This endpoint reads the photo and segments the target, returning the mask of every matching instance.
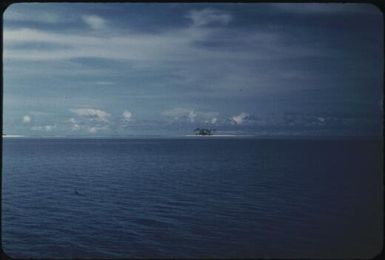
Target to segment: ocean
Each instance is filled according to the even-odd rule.
[[[2,214],[1,225],[2,247],[6,254],[13,257],[52,258],[83,258],[87,257],[110,258],[156,257],[306,258],[370,258],[380,253],[383,242],[383,140],[366,138],[280,139],[237,138],[233,137],[214,138],[187,138],[79,139],[44,139],[10,138],[3,139],[2,200]]]

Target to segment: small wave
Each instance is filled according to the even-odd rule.
[[[134,222],[142,226],[150,227],[155,228],[153,227],[157,228],[168,227],[171,225],[168,223],[152,219],[146,218],[138,218],[133,221]]]

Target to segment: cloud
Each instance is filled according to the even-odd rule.
[[[106,21],[102,18],[98,16],[94,15],[85,15],[81,17],[83,18],[82,19],[91,29],[96,30],[104,29],[106,26]]]
[[[76,114],[81,117],[84,117],[101,122],[108,122],[111,115],[108,113],[104,111],[99,109],[85,108],[80,108],[78,109],[71,109],[70,111]]]
[[[45,131],[50,131],[55,128],[57,127],[54,125],[45,125],[44,128]]]
[[[111,116],[112,115],[100,109],[90,108],[79,108],[77,109],[70,109],[71,112],[75,113],[78,117],[72,117],[68,119],[69,126],[67,125],[72,131],[75,131],[85,133],[87,132],[92,134],[97,133],[103,130],[109,130],[114,121],[110,121]]]
[[[109,129],[105,126],[103,127],[99,127],[93,126],[88,128],[88,132],[93,134],[103,130]]]
[[[141,60],[145,61],[154,60],[166,60],[170,59],[185,60],[192,60],[191,52],[195,49],[191,46],[191,42],[202,39],[207,33],[201,30],[182,30],[157,34],[146,34],[124,33],[113,36],[105,37],[105,35],[91,34],[93,35],[81,34],[70,34],[58,33],[28,28],[20,28],[18,29],[8,29],[4,30],[4,56],[6,59],[35,60],[65,60],[79,58],[100,58],[120,60]],[[62,48],[54,48],[34,50],[32,51],[28,48],[14,48],[19,44],[33,44],[32,43],[47,44],[62,46]],[[197,54],[194,55],[202,56]]]
[[[25,115],[25,117],[24,115],[22,119],[23,123],[29,124],[27,123],[30,123],[32,121],[31,117],[29,115]]]
[[[132,120],[132,114],[131,112],[126,110],[126,111],[123,112],[122,115],[124,121],[128,122]]]
[[[76,119],[72,118],[71,118],[68,120],[71,124],[71,130],[75,131],[80,129],[80,125],[78,123]]]
[[[206,8],[207,9],[197,10],[193,10],[189,12],[186,16],[188,18],[192,20],[193,26],[204,26],[212,24],[219,24],[226,25],[232,20],[232,16],[229,14],[222,11]]]
[[[105,120],[100,119],[100,117],[105,116],[104,113],[99,112],[101,111],[100,109],[98,112],[82,111],[81,110],[80,117],[78,118],[69,118],[67,122],[69,122],[71,126],[69,126],[72,131],[79,131],[91,133],[96,133],[102,130],[108,130],[110,126],[109,122]],[[99,119],[95,120],[95,117],[98,117],[99,115]]]
[[[15,11],[11,7],[4,12],[4,19],[8,21],[27,22],[35,22],[53,24],[62,21],[67,20],[55,13],[46,12],[42,11],[26,12]]]
[[[90,127],[89,130],[90,133],[95,133],[99,130],[95,127]]]
[[[193,109],[184,108],[178,107],[179,108],[175,108],[168,110],[162,112],[162,115],[172,119],[174,121],[185,121],[193,123],[195,122],[210,123],[210,121],[213,125],[217,120],[217,118],[216,117],[220,114],[217,112],[212,112],[196,111]]]
[[[46,125],[42,126],[35,126],[31,127],[31,130],[36,131],[43,131],[50,132],[57,127],[55,126],[57,125]]]
[[[233,124],[240,125],[241,125],[248,119],[249,115],[249,114],[243,112],[238,115],[232,117],[231,119],[233,123]]]
[[[188,113],[188,117],[191,122],[194,122],[196,117],[197,117],[197,113],[196,113],[192,110]]]
[[[339,52],[329,48],[326,53],[320,46],[315,52],[313,46],[301,46],[284,44],[280,32],[270,32],[254,31],[246,34],[230,28],[221,29],[221,37],[212,38],[217,29],[203,26],[193,26],[184,28],[167,31],[157,34],[149,34],[133,32],[111,33],[108,38],[103,34],[84,32],[80,34],[75,33],[69,34],[29,28],[4,28],[4,60],[41,61],[62,61],[83,58],[90,58],[107,59],[123,61],[150,62],[168,63],[173,62],[182,62],[188,66],[192,63],[202,64],[202,61],[220,62],[224,68],[228,64],[254,60],[279,59],[290,57],[297,57],[333,55]],[[60,48],[49,48],[33,49],[34,44],[46,44],[54,46],[60,46]],[[198,43],[206,43],[212,41],[217,42],[219,46],[208,48]],[[20,44],[28,47],[30,43],[31,48],[19,48]],[[227,47],[219,47],[223,45]]]

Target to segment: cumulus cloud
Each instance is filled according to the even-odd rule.
[[[73,117],[69,118],[67,122],[69,123],[69,128],[73,131],[87,132],[92,134],[97,133],[101,131],[110,129],[112,123],[114,123],[110,121],[111,114],[107,113],[107,112],[100,109],[90,108],[79,108],[69,110],[77,115],[77,117]]]
[[[194,122],[196,117],[197,117],[197,112],[196,114],[193,110],[189,112],[188,117],[191,122]]]
[[[55,128],[57,127],[54,125],[45,125],[44,128],[45,131],[50,131]]]
[[[229,23],[232,19],[232,16],[229,14],[219,10],[209,9],[211,8],[205,8],[207,9],[197,10],[193,10],[191,11],[185,16],[191,20],[194,26],[203,26],[208,25],[214,23],[225,25]]]
[[[93,126],[92,127],[88,127],[88,132],[93,134],[103,130],[105,130],[108,128],[104,126],[105,127],[101,127]]]
[[[122,114],[123,120],[127,122],[132,120],[132,114],[131,112],[126,110],[126,112],[125,110]]]
[[[172,120],[177,121],[185,121],[193,123],[194,122],[202,122],[209,123],[207,122],[215,123],[217,120],[218,112],[210,112],[196,111],[193,109],[183,108],[177,107],[179,108],[175,108],[168,110],[162,112],[162,115],[172,119]]]
[[[98,129],[95,127],[91,127],[90,129],[89,127],[89,132],[92,133],[96,133]]]
[[[238,115],[232,117],[231,119],[233,124],[240,125],[241,125],[246,121],[249,116],[249,114],[243,112]]]
[[[30,116],[28,115],[24,115],[22,119],[23,123],[30,123],[32,120]]]
[[[108,121],[103,121],[99,119],[95,119],[94,113],[88,113],[82,112],[80,117],[76,118],[70,118],[66,121],[69,123],[69,128],[73,131],[87,132],[92,134],[97,133],[103,130],[108,130],[110,127],[110,122]],[[100,117],[100,112],[99,115]]]
[[[96,30],[102,29],[106,27],[106,21],[102,18],[98,16],[94,15],[85,15],[81,17],[83,18],[82,19],[91,29]]]
[[[78,123],[76,119],[72,118],[71,118],[68,120],[71,124],[71,130],[78,130],[80,129],[80,125]]]
[[[90,108],[81,108],[77,109],[71,109],[71,113],[72,112],[81,117],[85,117],[96,121],[103,122],[108,122],[111,115],[103,110]]]
[[[31,127],[31,130],[36,131],[44,131],[49,132],[56,128],[56,125],[45,125],[43,126],[35,126]]]

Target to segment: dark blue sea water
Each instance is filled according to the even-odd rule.
[[[382,140],[340,140],[336,139],[310,140],[302,139],[284,140],[241,138],[196,138],[160,139],[77,139],[5,139],[3,145],[2,200],[2,247],[8,255],[15,257],[108,257],[261,257],[330,258],[373,257],[382,249],[383,217]]]

